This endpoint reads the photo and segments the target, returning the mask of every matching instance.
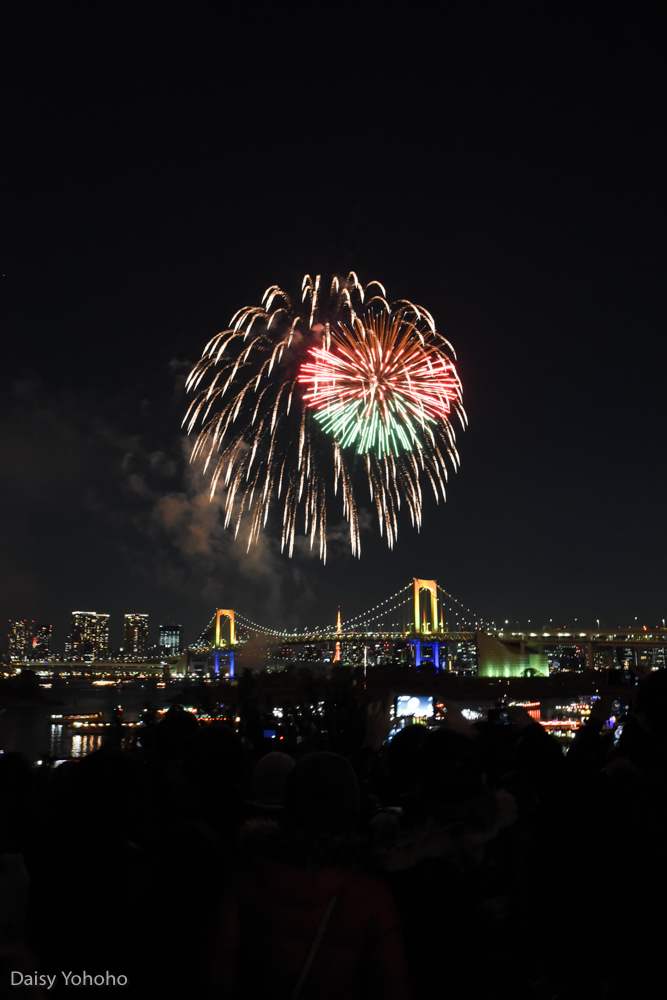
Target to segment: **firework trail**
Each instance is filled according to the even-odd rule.
[[[204,470],[211,475],[211,497],[221,482],[225,489],[225,526],[232,524],[237,535],[245,518],[249,523],[249,547],[266,525],[272,503],[283,503],[282,546],[291,557],[299,518],[312,547],[318,538],[321,559],[326,558],[326,515],[332,499],[340,490],[343,514],[349,525],[352,554],[361,553],[355,487],[361,469],[377,511],[380,531],[392,548],[397,535],[398,513],[404,503],[414,526],[421,527],[423,479],[429,482],[437,499],[446,497],[447,457],[455,469],[459,464],[450,417],[455,413],[465,427],[461,385],[452,359],[455,351],[437,331],[431,313],[405,299],[389,304],[384,288],[376,281],[362,287],[353,271],[345,281],[337,278],[324,290],[320,277],[303,279],[301,302],[296,304],[276,285],[266,290],[261,305],[237,311],[229,327],[209,342],[185,385],[195,395],[184,420],[189,434],[199,427],[191,458],[204,458]]]

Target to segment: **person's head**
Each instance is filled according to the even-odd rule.
[[[198,728],[198,722],[196,717],[192,712],[186,711],[180,704],[173,704],[156,727],[156,744],[159,755],[162,759],[171,761],[181,759],[185,742]]]
[[[255,804],[262,807],[281,807],[284,803],[285,787],[289,776],[295,765],[294,759],[289,755],[279,752],[271,752],[260,759],[253,769],[251,797]]]
[[[427,730],[425,726],[419,725],[408,725],[397,732],[383,749],[383,756],[387,771],[394,793],[399,796],[416,790],[417,780],[417,760],[419,752],[427,736]]]
[[[222,723],[209,723],[195,730],[183,743],[182,754],[186,777],[199,789],[211,789],[237,786],[242,784],[245,760],[244,747],[237,733]]]
[[[285,790],[285,807],[288,820],[300,829],[336,834],[351,831],[359,820],[360,793],[357,777],[350,763],[343,756],[328,752],[311,753],[298,761],[288,777]]]
[[[417,755],[416,766],[420,791],[426,801],[432,803],[460,803],[484,793],[484,776],[476,754],[476,744],[470,738],[446,728],[428,730]]]

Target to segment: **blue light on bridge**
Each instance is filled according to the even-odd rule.
[[[214,661],[214,672],[216,677],[219,677],[221,665],[222,665],[223,669],[227,668],[227,672],[230,679],[234,678],[235,668],[235,651],[228,651],[224,652],[216,651]]]
[[[409,644],[414,649],[415,666],[420,667],[423,662],[430,662],[434,664],[437,673],[440,671],[440,649],[441,643],[433,641],[411,640]],[[443,643],[446,649],[446,643]]]

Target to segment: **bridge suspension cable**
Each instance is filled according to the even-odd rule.
[[[388,597],[362,613],[341,622],[341,629],[346,632],[355,631],[401,609],[413,588],[414,580],[410,582]],[[321,629],[317,628],[298,630],[279,630],[264,626],[251,620],[236,610],[236,619],[242,626],[260,634],[265,634],[283,638],[288,638],[292,635],[308,632],[319,633],[336,632],[336,625],[328,625]],[[484,620],[438,584],[437,589],[442,595],[465,613],[470,623],[489,626]],[[211,627],[214,617],[203,634],[202,638]]]
[[[296,633],[291,633],[285,630],[277,630],[264,626],[259,625],[258,623],[252,622],[238,611],[236,611],[236,618],[243,626],[251,629],[256,632],[264,634],[268,634],[282,637]]]
[[[452,595],[447,592],[441,585],[437,585],[437,589],[449,599],[464,611],[471,615],[471,619],[474,623],[485,624],[488,626],[488,622],[484,622],[484,619],[474,614],[471,609],[468,608]]]
[[[195,643],[191,644],[194,648],[206,645],[214,628],[216,613],[214,612],[213,616]]]
[[[401,601],[391,607],[386,607],[381,610],[379,614],[368,618],[369,613],[365,616],[359,616],[365,619],[360,622],[356,622],[354,630],[349,628],[346,631],[356,631],[360,629],[366,629],[379,620],[387,617],[388,615],[406,608],[407,604],[405,596]],[[409,631],[409,628],[406,629],[404,624],[403,631]],[[410,614],[408,613],[407,619],[410,620]]]
[[[373,607],[362,613],[350,619],[346,619],[340,626],[348,631],[350,626],[360,621],[360,619],[365,619],[374,612],[395,599],[404,592],[411,590],[412,586],[412,581],[400,589],[395,593],[383,601],[380,602]],[[377,615],[373,620],[377,620],[382,615]],[[391,610],[396,610],[394,609],[386,609],[385,613]]]

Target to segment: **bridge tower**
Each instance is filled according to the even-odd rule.
[[[409,641],[413,651],[415,666],[420,667],[423,661],[433,662],[436,672],[440,672],[441,652],[441,643],[435,640],[428,642],[428,635],[438,631],[437,585],[436,580],[427,580],[414,578],[414,631],[416,635],[425,638],[416,638]],[[426,608],[421,619],[421,591],[427,591],[430,595],[431,612],[430,627],[426,619]],[[443,651],[446,660],[446,642]]]
[[[234,610],[226,609],[216,609],[214,647],[216,651],[215,656],[215,671],[216,677],[219,673],[220,667],[220,656],[219,651],[226,646],[222,638],[221,618],[225,617],[229,619],[230,636],[228,645],[233,648],[236,644],[235,633],[235,614]],[[229,677],[233,679],[235,670],[235,651],[232,649],[224,654],[229,662]]]
[[[215,635],[215,647],[220,648],[222,644],[221,633],[221,617],[225,617],[229,618],[230,626],[230,634],[229,645],[235,645],[235,614],[234,610],[229,610],[217,609],[216,612]]]
[[[431,626],[430,631],[437,631],[438,627],[437,600],[437,585],[435,580],[426,580],[414,578],[414,630],[417,634],[425,631],[420,621],[420,598],[421,592],[425,590],[429,592],[431,596]]]

